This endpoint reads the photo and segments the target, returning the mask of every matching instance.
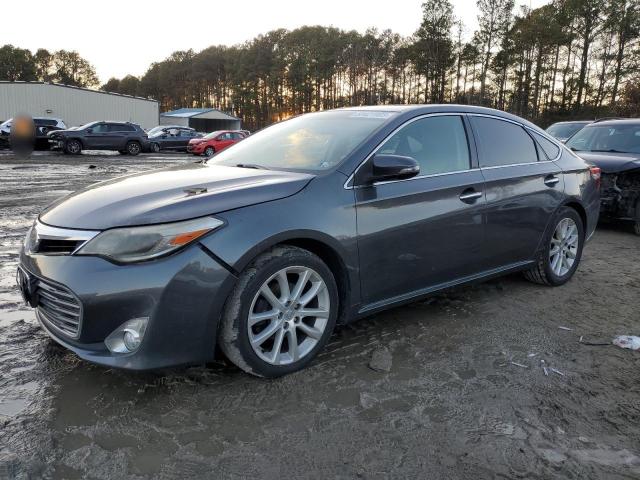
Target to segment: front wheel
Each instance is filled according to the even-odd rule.
[[[242,274],[235,288],[226,303],[218,342],[227,358],[240,368],[253,375],[270,378],[281,376],[304,368],[326,344],[334,328],[338,312],[338,295],[337,286],[332,272],[321,259],[309,251],[290,246],[281,246],[260,255]]]
[[[77,140],[67,140],[64,151],[69,154],[75,155],[81,153],[82,147],[81,143]]]
[[[640,199],[636,202],[634,220],[633,226],[633,230],[636,235],[640,236]]]
[[[574,209],[567,207],[562,207],[556,215],[551,229],[545,238],[544,248],[538,259],[536,266],[524,273],[525,277],[532,282],[546,285],[557,286],[564,284],[573,276],[580,262],[584,241],[584,227],[581,217]]]
[[[160,151],[160,147],[159,144],[154,142],[154,143],[151,144],[150,148],[151,152],[156,153],[157,153]]]
[[[210,157],[214,155],[215,151],[216,150],[212,147],[207,147],[204,152],[205,156]]]

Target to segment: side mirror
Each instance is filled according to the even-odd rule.
[[[91,133],[93,132],[93,128],[88,128],[86,131],[87,133]]]
[[[407,179],[415,176],[421,171],[418,162],[411,157],[405,156],[385,154],[379,154],[374,156],[370,163],[371,167],[368,177],[368,183],[380,181],[398,180]]]
[[[161,138],[165,139],[166,137],[167,139],[167,134],[166,133],[162,135]]]

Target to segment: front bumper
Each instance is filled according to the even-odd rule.
[[[203,153],[205,149],[205,145],[203,144],[194,144],[196,145],[189,144],[187,147],[187,152],[195,154],[201,154]]]
[[[63,150],[65,145],[65,141],[62,139],[53,138],[49,138],[48,141],[50,150]]]
[[[153,369],[186,364],[202,363],[212,360],[214,356],[218,321],[222,313],[224,303],[235,282],[235,277],[215,261],[200,244],[195,244],[182,251],[168,257],[135,265],[116,265],[102,258],[67,255],[29,255],[22,251],[20,257],[20,267],[30,275],[65,287],[73,293],[81,303],[82,313],[79,333],[75,339],[60,332],[37,307],[36,314],[43,328],[53,339],[85,360],[106,366],[137,370]],[[150,317],[141,346],[135,352],[123,354],[111,353],[103,342],[108,335],[125,321],[140,317]]]

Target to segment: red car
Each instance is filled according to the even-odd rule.
[[[216,153],[245,138],[246,134],[239,131],[221,130],[210,133],[203,137],[190,140],[186,150],[195,155],[203,155],[210,157]]]

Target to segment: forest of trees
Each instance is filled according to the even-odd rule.
[[[509,111],[545,125],[555,120],[615,115],[640,117],[640,0],[555,0],[537,9],[515,8],[514,0],[477,0],[479,27],[469,36],[463,24],[455,18],[451,0],[426,0],[423,4],[423,18],[414,35],[403,37],[388,30],[382,32],[372,29],[364,33],[320,26],[307,26],[292,30],[273,30],[237,46],[212,46],[199,52],[191,50],[175,52],[165,60],[153,64],[141,78],[129,75],[121,79],[113,78],[100,87],[104,90],[159,99],[162,111],[183,107],[214,107],[241,117],[247,128],[256,129],[295,114],[343,106],[397,103],[437,103],[450,102],[483,105]],[[74,52],[38,50],[35,54],[9,46],[0,48],[0,79],[26,80],[31,78],[91,86],[97,82],[91,66]],[[12,63],[4,63],[8,47],[19,54]],[[19,65],[28,65],[28,79],[19,74]]]

